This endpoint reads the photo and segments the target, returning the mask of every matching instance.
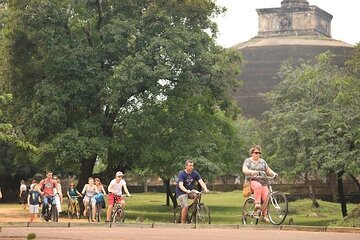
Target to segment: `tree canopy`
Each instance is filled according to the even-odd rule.
[[[80,175],[80,185],[85,183],[87,178],[92,172],[95,162],[100,158],[107,163],[109,174],[113,175],[113,169],[128,169],[143,152],[139,152],[135,146],[126,141],[134,137],[127,128],[132,115],[137,114],[151,122],[152,115],[145,114],[151,110],[155,112],[156,121],[164,121],[160,117],[170,113],[175,114],[175,107],[181,109],[178,120],[180,125],[211,113],[215,113],[214,108],[225,110],[228,100],[227,95],[230,89],[238,84],[237,77],[243,60],[239,53],[221,48],[214,41],[217,31],[216,25],[212,20],[214,16],[225,11],[210,0],[138,0],[108,1],[88,0],[84,1],[14,0],[4,1],[2,10],[1,49],[1,78],[6,90],[14,94],[14,107],[11,115],[23,133],[40,148],[38,153],[31,158],[41,167]],[[148,134],[162,134],[164,130],[174,131],[174,122],[172,128],[158,127]],[[172,134],[173,140],[167,144],[185,143],[191,145]],[[187,109],[186,99],[195,99],[191,107]],[[166,113],[167,104],[174,107],[170,112]],[[139,126],[145,123],[139,117]],[[197,125],[203,129],[206,125]],[[156,129],[161,132],[153,133]]]

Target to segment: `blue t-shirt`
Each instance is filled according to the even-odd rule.
[[[39,205],[39,198],[40,194],[39,192],[35,190],[31,190],[29,193],[30,197],[29,201],[30,205]]]
[[[189,190],[192,190],[194,186],[195,182],[195,181],[199,181],[201,178],[200,174],[196,171],[192,171],[189,175],[185,170],[183,170],[179,173],[176,188],[176,196],[178,197],[179,195],[186,194],[186,193],[179,188],[179,182],[183,182],[184,187]]]

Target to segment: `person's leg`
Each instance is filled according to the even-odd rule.
[[[96,220],[95,215],[96,217],[96,202],[95,198],[91,198],[92,210],[92,221],[95,222]]]
[[[269,190],[267,186],[262,186],[262,190],[261,197],[263,203],[265,203],[266,200],[268,196],[269,192]],[[263,219],[265,222],[270,222],[267,215],[267,209],[266,207],[268,206],[264,206],[264,209],[262,209],[262,213]]]
[[[45,213],[45,211],[48,205],[48,197],[46,196],[43,197],[42,211],[42,215],[46,214]]]
[[[84,210],[83,215],[86,216],[87,214],[87,209],[89,205],[89,198],[86,196],[85,196],[83,201],[84,205]]]
[[[262,189],[262,185],[257,181],[251,181],[250,184],[251,188],[254,193],[255,201],[255,208],[260,208],[261,204]]]
[[[181,210],[181,223],[186,223],[188,212],[188,196],[187,194],[183,194],[178,197],[179,205],[180,205],[182,209]]]
[[[108,197],[108,206],[107,210],[106,221],[110,221],[111,213],[113,208],[114,200],[114,196],[113,194],[109,194]]]
[[[37,204],[35,205],[34,206],[34,219],[32,220],[37,221],[37,217],[39,212],[39,205]]]
[[[123,208],[125,208],[126,203],[124,199],[122,198],[121,197],[120,203]]]

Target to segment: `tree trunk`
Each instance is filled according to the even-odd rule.
[[[344,173],[344,170],[342,170],[337,173],[338,175],[338,187],[339,199],[341,206],[342,216],[345,217],[348,215],[347,212],[346,200],[344,195],[343,182],[342,177]]]
[[[170,185],[170,179],[165,179],[164,181],[163,179],[165,189],[166,191],[166,206],[170,206],[170,198],[172,202],[174,208],[177,207],[177,201],[175,196],[176,195],[172,193]]]
[[[320,206],[316,199],[315,195],[313,191],[312,181],[307,178],[307,173],[305,176],[305,184],[308,190],[308,192],[309,196],[312,201],[312,206],[316,208],[320,208],[318,207]]]
[[[332,170],[329,174],[330,185],[332,197],[332,202],[337,203],[337,177],[335,172],[333,171]]]
[[[351,177],[358,189],[360,192],[360,184],[357,179],[353,174],[349,174],[350,178]]]
[[[92,177],[93,170],[96,160],[96,156],[92,156],[94,157],[83,159],[81,162],[80,169],[79,180],[76,188],[81,192],[85,184],[88,183],[88,179],[91,175]],[[82,213],[84,209],[83,202],[81,201],[79,201],[81,211]]]

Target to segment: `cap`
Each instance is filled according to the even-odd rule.
[[[124,176],[124,174],[120,171],[116,172],[116,176],[115,174],[116,177],[120,176]]]

